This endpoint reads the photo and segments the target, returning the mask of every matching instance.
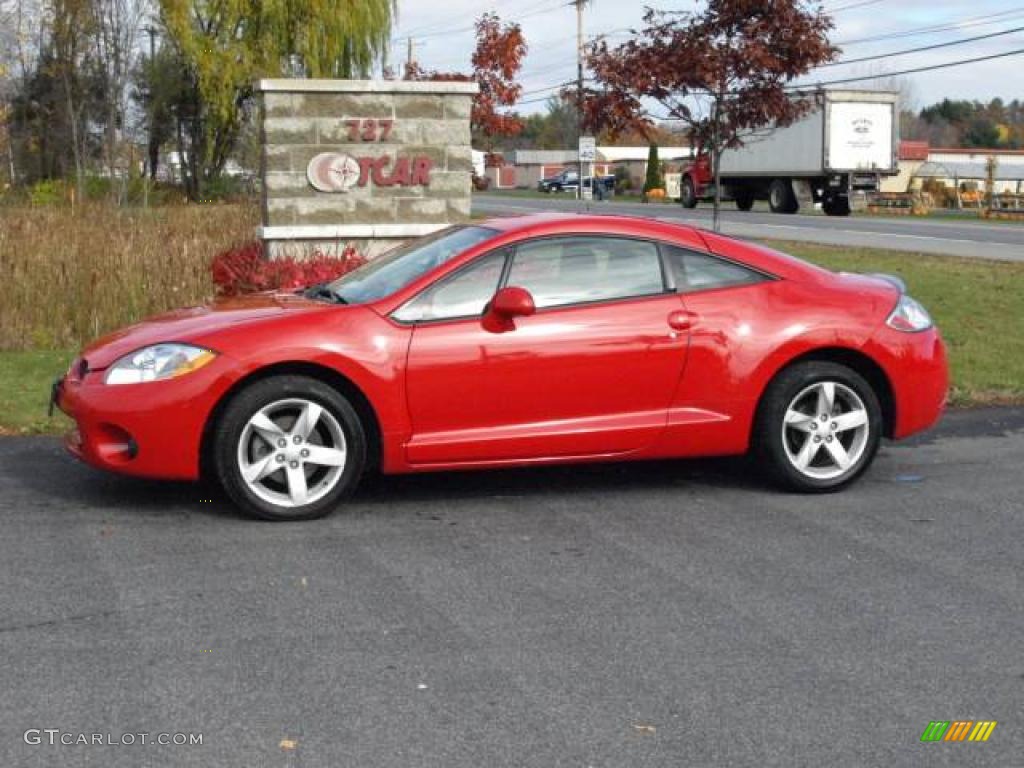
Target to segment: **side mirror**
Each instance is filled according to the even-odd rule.
[[[508,286],[499,290],[489,303],[483,315],[482,324],[485,329],[493,333],[500,333],[515,330],[514,318],[533,315],[536,310],[532,295],[524,288],[513,286]]]

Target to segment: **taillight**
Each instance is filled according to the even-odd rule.
[[[887,325],[896,330],[906,332],[919,332],[932,327],[933,322],[929,314],[921,304],[907,295],[903,294],[890,314],[886,321]]]

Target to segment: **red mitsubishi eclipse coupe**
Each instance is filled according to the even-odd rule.
[[[452,227],[394,250],[332,283],[293,293],[262,294],[171,312],[112,334],[88,347],[54,389],[54,400],[78,424],[66,441],[71,452],[97,467],[147,477],[197,480],[204,471],[218,478],[234,502],[253,515],[271,519],[309,519],[329,513],[370,468],[395,473],[575,462],[741,454],[752,450],[758,463],[786,488],[807,492],[836,490],[857,478],[871,463],[882,437],[901,438],[931,426],[942,412],[948,385],[944,345],[927,312],[905,293],[898,278],[834,273],[753,244],[657,220],[606,216],[540,215]]]

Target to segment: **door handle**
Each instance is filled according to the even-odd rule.
[[[669,314],[667,320],[668,324],[673,330],[680,331],[690,330],[697,318],[695,313],[684,310],[675,310]]]

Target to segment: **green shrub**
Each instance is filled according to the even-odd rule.
[[[29,190],[29,202],[34,206],[50,206],[62,203],[65,199],[65,188],[64,183],[58,180],[53,180],[47,179],[35,183]]]
[[[247,199],[252,196],[252,183],[247,177],[227,176],[221,176],[203,183],[203,202],[235,202]]]
[[[111,198],[114,181],[106,177],[95,175],[89,175],[84,178],[83,185],[83,194],[86,199],[99,201]]]

